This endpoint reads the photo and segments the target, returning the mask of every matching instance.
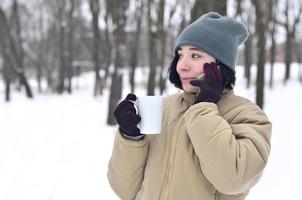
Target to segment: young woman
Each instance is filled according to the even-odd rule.
[[[249,191],[258,181],[267,162],[270,150],[271,124],[264,112],[255,104],[245,98],[237,96],[232,92],[235,82],[235,66],[239,45],[245,41],[248,36],[248,32],[245,25],[228,17],[219,15],[218,13],[211,12],[202,16],[183,30],[176,42],[173,50],[174,56],[170,66],[169,79],[176,86],[184,91],[164,98],[164,110],[161,133],[156,135],[143,135],[137,127],[140,118],[136,113],[133,103],[136,99],[135,94],[129,94],[117,107],[115,111],[115,117],[119,127],[108,169],[108,177],[111,187],[122,200],[159,200],[241,200],[245,198]]]

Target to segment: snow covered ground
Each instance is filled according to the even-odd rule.
[[[24,97],[24,94],[13,92],[11,103],[3,103],[4,90],[2,80],[0,84],[0,200],[81,200],[85,199],[94,200],[104,199],[113,200],[119,200],[109,186],[106,176],[107,165],[111,152],[115,127],[106,126],[106,121],[108,101],[108,93],[107,89],[102,97],[92,98],[93,74],[87,74],[78,81],[79,89],[71,95],[65,94],[61,96],[44,94],[35,96],[35,100],[30,100]],[[301,200],[302,176],[302,131],[301,125],[302,107],[302,84],[294,80],[297,76],[298,69],[297,65],[293,65],[292,72],[293,79],[286,86],[282,85],[282,77],[284,68],[281,64],[276,66],[276,84],[274,90],[266,89],[265,95],[265,110],[273,124],[272,149],[269,162],[260,181],[251,191],[248,200],[281,199]],[[237,86],[235,93],[249,98],[254,101],[255,97],[255,87],[246,91],[241,68],[237,68]],[[145,74],[139,72],[136,81],[140,82],[147,79]],[[140,95],[146,93],[139,87],[136,93]],[[124,90],[124,97],[129,91],[128,85]],[[176,91],[172,89],[167,93],[172,93]]]

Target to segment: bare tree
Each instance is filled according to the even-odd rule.
[[[297,25],[300,21],[302,10],[302,2],[300,1],[299,0],[298,6],[299,6],[298,10],[299,10],[297,14],[293,17],[293,21],[291,21],[290,16],[290,10],[294,13],[293,10],[295,9],[290,9],[290,1],[288,0],[286,0],[285,3],[286,3],[284,12],[285,18],[285,22],[278,22],[285,28],[286,32],[286,39],[285,52],[285,63],[286,69],[285,67],[284,85],[290,77],[290,66],[292,62],[292,58],[293,52],[292,54],[294,40],[295,36],[296,30]]]
[[[8,62],[7,61],[7,56],[5,55],[3,55],[3,61],[4,59],[3,66],[3,75],[5,86],[5,101],[7,102],[11,100],[11,92],[10,88],[12,76],[11,67],[10,67]],[[3,48],[5,48],[4,45]]]
[[[69,0],[68,5],[69,5],[68,14],[68,19],[67,36],[67,47],[66,51],[67,57],[67,73],[68,83],[67,90],[69,94],[72,93],[72,82],[73,70],[72,66],[73,58],[74,53],[73,55],[74,33],[74,13],[75,9],[78,5],[79,2],[75,0]]]
[[[265,49],[266,43],[266,34],[268,27],[268,13],[265,11],[269,10],[269,0],[252,0],[253,3],[255,7],[256,19],[257,44],[258,54],[257,52],[258,57],[257,66],[257,78],[256,97],[256,101],[257,105],[261,108],[263,108],[264,100],[264,85],[265,69],[264,71],[266,57],[266,53]]]
[[[191,11],[191,22],[195,21],[198,18],[204,13],[205,13],[209,11],[210,11],[209,5],[210,5],[212,0],[195,0],[193,7]]]
[[[116,46],[115,53],[114,70],[112,75],[110,93],[109,104],[109,108],[107,120],[107,124],[112,125],[116,124],[113,114],[118,102],[121,98],[122,90],[122,73],[121,69],[125,63],[123,52],[125,52],[125,34],[124,30],[126,22],[126,11],[129,5],[129,0],[109,0],[106,2],[112,4],[109,6],[110,10],[110,14],[113,22],[116,28],[113,30],[113,34],[115,37],[115,48]]]
[[[160,90],[160,94],[163,94],[166,85],[165,82],[164,74],[165,64],[166,43],[166,33],[164,29],[165,25],[164,26],[165,8],[166,1],[164,0],[160,0],[159,5],[159,13],[157,29],[158,31],[158,42],[160,49],[158,52],[159,52],[159,57],[160,75],[159,82]]]
[[[133,93],[135,88],[135,73],[138,62],[138,58],[140,39],[141,32],[142,26],[141,28],[143,14],[144,2],[141,0],[137,0],[136,3],[137,8],[136,9],[134,16],[136,20],[136,27],[135,34],[134,38],[132,38],[130,46],[131,49],[130,54],[130,77],[129,81],[130,81],[131,92]]]
[[[251,79],[251,67],[253,60],[253,50],[252,52],[254,34],[253,33],[251,28],[249,28],[253,26],[253,21],[252,16],[253,16],[252,12],[253,12],[250,8],[251,6],[249,1],[236,0],[236,12],[235,16],[241,18],[241,20],[247,24],[248,28],[250,34],[247,40],[244,44],[244,76],[246,80],[246,87],[248,88],[250,87]]]
[[[41,92],[42,90],[41,84],[42,76],[43,55],[42,51],[43,47],[42,45],[43,31],[44,22],[42,6],[43,4],[42,0],[38,1],[38,15],[39,20],[37,23],[37,28],[36,32],[37,38],[37,42],[39,39],[38,45],[38,49],[37,54],[38,54],[36,62],[36,67],[37,73],[36,75],[37,79],[38,91]]]
[[[271,40],[270,55],[270,75],[269,84],[270,88],[274,88],[273,87],[274,67],[276,50],[275,32],[276,32],[276,17],[277,12],[276,12],[278,0],[271,0],[270,3],[270,15],[269,19],[270,23],[270,29],[269,27]]]
[[[15,53],[15,58],[17,59],[16,61],[21,69],[24,70],[24,51],[22,47],[23,43],[23,39],[21,35],[21,31],[20,12],[19,4],[17,0],[14,0],[12,5],[12,9],[10,22],[11,34],[13,38],[13,43],[14,41],[15,45],[17,48],[14,49]],[[20,79],[20,83],[18,88],[20,89],[20,88],[22,84],[22,79]]]
[[[299,66],[298,76],[298,80],[302,83],[302,42],[298,43],[297,41],[295,44],[295,50],[296,56]]]
[[[168,27],[168,30],[172,29],[171,24],[165,24],[166,6],[166,0],[161,0],[157,3],[154,1],[148,0],[148,11],[147,15],[148,21],[148,35],[149,57],[149,67],[150,67],[148,83],[148,95],[153,95],[156,84],[157,80],[159,87],[161,95],[163,93],[166,87],[166,81],[165,62],[167,45],[167,36],[166,27]],[[172,6],[168,17],[169,21],[170,21],[174,14],[176,10],[177,5],[180,1],[176,1]],[[151,15],[153,7],[156,7],[156,13],[158,13],[157,18],[153,19]],[[158,65],[159,67],[159,78],[155,81]]]
[[[62,94],[65,89],[65,85],[66,69],[66,59],[65,50],[66,52],[65,42],[66,36],[65,38],[66,30],[66,21],[65,14],[66,4],[66,0],[59,0],[57,1],[58,17],[59,37],[59,58],[60,56],[59,63],[59,81],[58,85],[57,90],[59,94]]]
[[[227,13],[227,0],[195,0],[191,13],[191,22],[195,21],[198,18],[204,13],[211,11],[213,11],[217,12],[222,15],[226,15]]]
[[[110,37],[110,32],[109,27],[110,27],[109,23],[110,19],[110,12],[111,8],[110,3],[106,3],[105,15],[104,20],[106,25],[105,28],[105,41],[103,41],[103,43],[102,54],[105,55],[103,61],[104,59],[104,65],[105,73],[102,86],[106,87],[107,80],[109,76],[109,69],[112,62],[113,53],[112,52],[113,47],[112,42],[112,37]]]
[[[212,2],[212,10],[217,12],[222,15],[227,15],[227,0],[215,0],[213,1]]]
[[[5,19],[5,16],[3,16],[4,13],[1,7],[0,8],[0,52],[2,56],[3,61],[2,64],[3,67],[2,72],[4,81],[5,89],[5,101],[9,102],[11,98],[10,96],[10,92],[11,76],[11,72],[8,61],[7,54],[4,53],[7,51],[7,40],[5,40],[5,33],[4,26],[2,26],[3,22],[3,19]]]
[[[22,63],[22,59],[23,53],[19,51],[21,51],[22,47],[21,30],[19,14],[18,9],[18,2],[15,0],[13,4],[13,16],[16,24],[14,24],[16,31],[12,34],[11,30],[9,25],[5,14],[1,7],[0,8],[0,26],[2,30],[1,31],[2,35],[1,36],[2,40],[6,41],[6,42],[2,51],[3,54],[5,59],[11,68],[12,72],[16,74],[19,79],[21,84],[25,87],[25,91],[28,98],[33,98],[33,96],[31,88],[27,80]]]
[[[155,46],[155,42],[156,34],[155,30],[153,30],[154,21],[151,16],[152,8],[154,1],[152,0],[148,0],[147,3],[147,10],[148,28],[148,44],[149,50],[148,48],[149,54],[149,73],[147,90],[147,94],[150,95],[154,95],[155,85],[156,66],[156,62],[157,58],[156,57]]]
[[[246,87],[249,88],[250,88],[251,82],[251,68],[253,61],[253,52],[252,54],[253,40],[254,34],[250,34],[244,45],[245,45],[244,52],[244,67],[245,65],[244,75],[246,79]]]
[[[93,55],[95,74],[95,81],[94,92],[94,96],[97,96],[98,93],[102,94],[101,78],[99,73],[100,69],[100,57],[99,59],[100,51],[99,44],[101,40],[101,37],[99,27],[99,18],[100,8],[99,1],[97,0],[90,0],[90,7],[92,18],[92,24],[94,36],[93,42],[94,48]]]

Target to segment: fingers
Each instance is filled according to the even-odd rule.
[[[202,86],[202,81],[195,79],[196,80],[191,80],[189,83],[194,86],[199,87],[200,87],[201,84]]]
[[[207,81],[208,80],[212,80],[214,78],[215,80],[215,74],[214,69],[217,68],[217,65],[213,62],[209,63],[205,63],[204,68],[204,72],[206,76]]]
[[[117,106],[116,110],[119,110],[121,112],[125,112],[130,111],[136,113],[136,110],[134,106],[134,103],[128,100],[124,100]]]
[[[215,77],[216,80],[221,80],[221,73],[219,68],[218,67],[216,63],[215,62],[215,67],[212,68],[212,72]]]
[[[220,81],[221,79],[221,74],[219,69],[218,68],[217,64],[214,62],[210,62],[212,63],[206,63],[204,66],[204,72],[206,76],[206,79],[211,82],[212,81]]]
[[[125,105],[123,109],[125,112],[131,111],[130,112],[136,113],[136,110],[133,103],[128,101],[125,101]]]
[[[131,93],[130,93],[126,96],[125,100],[129,100],[136,101],[137,98],[135,94]]]
[[[203,81],[197,80],[193,80],[189,82],[191,83],[190,84],[196,87],[199,87],[200,90],[198,91],[203,91],[207,89],[208,88],[206,83]]]
[[[119,116],[129,111],[134,113],[135,114],[136,114],[136,110],[134,106],[134,103],[128,100],[124,100],[119,104],[118,105],[115,110],[114,113],[115,116]]]
[[[126,114],[126,117],[127,121],[133,124],[137,124],[141,121],[141,117],[138,115],[130,111],[129,110]]]

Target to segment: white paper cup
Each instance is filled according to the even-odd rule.
[[[163,111],[163,96],[140,96],[142,97],[138,97],[137,105],[138,111],[139,116],[140,114],[141,120],[138,126],[139,127],[142,134],[159,134],[161,130],[162,119]]]

